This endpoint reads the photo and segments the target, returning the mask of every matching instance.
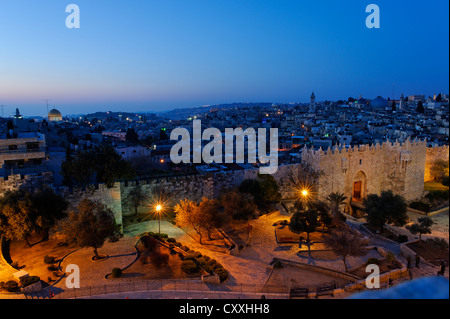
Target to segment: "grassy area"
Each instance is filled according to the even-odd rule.
[[[449,187],[443,185],[442,183],[434,181],[428,181],[430,182],[425,182],[424,186],[424,190],[427,191],[443,191],[441,190],[448,191],[449,189]]]

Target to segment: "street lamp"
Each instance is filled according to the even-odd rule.
[[[162,206],[160,205],[156,205],[155,210],[156,215],[158,215],[159,219],[158,217],[159,221],[159,234],[161,234],[160,228],[161,214]]]

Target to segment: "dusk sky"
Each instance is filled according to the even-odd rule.
[[[143,1],[69,0],[0,0],[0,105],[5,104],[4,115],[11,116],[17,106],[25,116],[46,115],[45,99],[49,99],[50,107],[59,109],[64,114],[88,113],[98,111],[161,111],[176,108],[236,102],[307,102],[313,90],[318,101],[364,97],[370,99],[379,95],[392,98],[393,88],[396,99],[399,95],[449,93],[449,0],[407,1],[378,0],[316,1],[284,0],[147,0]],[[80,7],[81,29],[66,29],[66,5],[76,3]],[[366,28],[366,5],[376,3],[381,10],[381,29]]]

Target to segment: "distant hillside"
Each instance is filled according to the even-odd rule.
[[[174,120],[185,119],[191,116],[208,113],[213,109],[230,109],[234,108],[255,107],[270,107],[274,103],[263,102],[259,103],[238,103],[224,104],[204,106],[200,107],[175,109],[167,112],[158,113],[161,116],[170,119]]]

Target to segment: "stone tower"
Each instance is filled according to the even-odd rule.
[[[316,103],[315,99],[316,99],[314,92],[312,92],[310,99],[310,113],[315,113],[316,109]]]
[[[411,142],[408,138],[404,143],[386,141],[382,144],[368,145],[361,145],[348,148],[344,145],[325,150],[303,149],[302,154],[302,164],[309,164],[315,171],[321,171],[325,174],[319,179],[318,198],[324,200],[330,193],[335,192],[343,193],[351,200],[360,202],[369,194],[379,194],[385,190],[391,190],[396,194],[403,196],[408,200],[412,200],[421,197],[423,193],[426,156],[427,150],[426,141],[415,140]]]

